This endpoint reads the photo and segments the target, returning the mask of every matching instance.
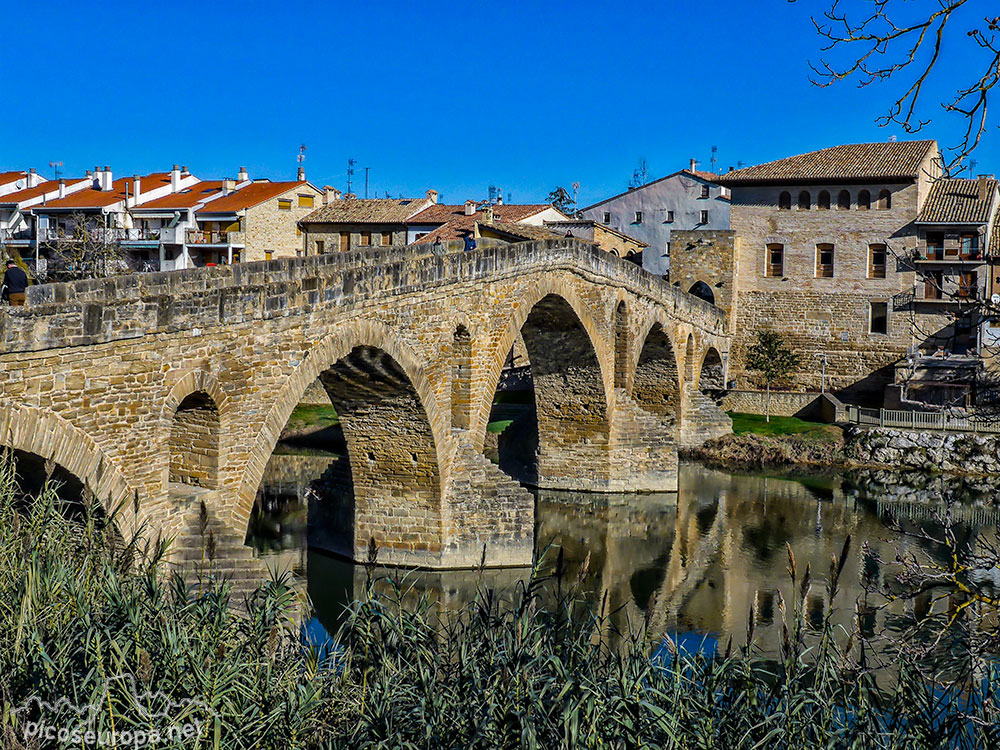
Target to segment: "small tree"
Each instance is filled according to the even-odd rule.
[[[571,215],[575,209],[575,200],[572,194],[563,187],[557,186],[554,190],[549,193],[547,197],[548,202],[554,207],[567,215]]]
[[[758,332],[756,341],[747,352],[746,362],[748,369],[759,371],[766,385],[766,402],[765,406],[766,422],[770,420],[770,400],[771,384],[785,379],[799,367],[799,356],[786,347],[783,337],[775,331],[766,329]]]
[[[128,253],[119,240],[115,229],[104,227],[92,217],[76,212],[69,219],[69,229],[60,229],[54,241],[47,246],[51,257],[49,275],[61,281],[105,277],[129,271]]]

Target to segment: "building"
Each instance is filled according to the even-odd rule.
[[[570,236],[590,241],[597,245],[603,250],[621,258],[641,263],[643,250],[649,246],[644,242],[606,225],[590,219],[567,219],[555,221],[544,221],[545,226],[562,236]]]
[[[34,206],[60,198],[86,188],[91,184],[90,176],[74,179],[44,180],[32,169],[25,177],[13,184],[21,184],[22,188],[0,195],[0,245],[8,255],[25,255],[27,250],[33,247],[35,234],[34,225],[35,219],[30,210]]]
[[[305,246],[308,254],[318,254],[378,246],[407,245],[407,224],[412,217],[437,203],[437,192],[429,189],[425,198],[379,199],[360,199],[352,196],[342,197],[339,191],[327,187],[323,197],[324,205],[309,214],[299,222],[305,234]]]
[[[414,215],[407,223],[407,244],[433,243],[439,239],[443,242],[460,239],[469,234],[478,238],[477,225],[506,224],[526,225],[544,228],[545,222],[565,220],[570,218],[549,204],[478,204],[470,199],[463,205],[451,205],[435,204]]]
[[[735,333],[728,374],[743,388],[757,385],[743,367],[746,350],[762,328],[776,329],[801,356],[801,368],[794,378],[799,387],[820,390],[825,366],[827,387],[854,401],[881,404],[887,385],[895,381],[894,366],[913,349],[938,349],[938,335],[954,317],[947,305],[918,298],[914,258],[922,235],[918,223],[941,174],[938,146],[933,140],[842,145],[730,172],[717,180],[731,191],[732,243],[719,254],[730,253],[732,261],[702,272],[707,286],[732,284],[731,317]]]
[[[657,275],[667,275],[670,269],[671,237],[672,230],[728,230],[730,226],[729,190],[717,181],[719,175],[696,170],[696,162],[692,159],[690,167],[601,201],[579,211],[581,216],[612,228],[647,245],[643,252],[642,265],[648,271]]]
[[[135,229],[133,243],[143,246],[158,258],[158,269],[164,271],[194,267],[210,262],[231,262],[232,245],[226,246],[224,253],[219,252],[219,248],[212,246],[208,253],[202,253],[203,244],[188,244],[192,231],[198,239],[202,239],[196,217],[197,210],[211,200],[250,183],[241,168],[241,182],[229,181],[200,181],[179,191],[144,203],[131,209]]]

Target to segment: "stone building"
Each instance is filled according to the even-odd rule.
[[[407,244],[433,243],[439,239],[443,242],[462,239],[467,233],[477,237],[477,225],[508,224],[541,227],[548,221],[564,220],[570,218],[549,204],[505,204],[498,202],[494,204],[480,204],[470,199],[463,205],[453,205],[435,204],[412,216],[407,225]]]
[[[735,244],[719,252],[734,254],[731,273],[723,259],[716,268],[721,277],[700,279],[710,286],[731,284],[736,303],[729,312],[735,333],[728,374],[742,387],[759,385],[743,367],[746,349],[763,327],[778,330],[801,357],[800,371],[795,375],[795,386],[820,390],[824,359],[826,363],[827,387],[850,399],[880,404],[887,385],[894,381],[894,366],[911,348],[929,345],[916,331],[940,331],[949,321],[949,311],[915,301],[914,254],[920,241],[917,221],[941,172],[938,148],[934,140],[843,145],[738,170],[720,177],[718,183],[732,190],[731,221]]]
[[[590,219],[569,219],[556,221],[546,221],[544,226],[564,236],[571,236],[590,241],[597,245],[603,250],[619,257],[641,263],[643,250],[648,247],[647,243],[628,235],[609,226]]]
[[[375,199],[361,199],[351,196],[341,197],[340,192],[328,187],[324,193],[324,205],[300,220],[300,226],[305,234],[305,245],[307,254],[319,254],[377,246],[405,245],[408,241],[407,229],[410,218],[437,203],[437,192],[429,189],[425,198]]]
[[[598,202],[581,210],[579,214],[647,244],[642,254],[642,266],[648,271],[657,275],[666,275],[670,271],[672,250],[671,235],[674,230],[726,230],[730,228],[730,206],[728,189],[717,182],[718,174],[696,170],[696,163],[692,160],[690,167]]]

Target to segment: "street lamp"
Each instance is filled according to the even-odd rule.
[[[825,394],[825,383],[827,359],[827,353],[823,352],[821,353],[815,353],[813,357],[821,358],[822,362],[821,379],[821,394]]]

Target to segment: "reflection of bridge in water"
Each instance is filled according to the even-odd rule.
[[[912,488],[908,496],[915,499],[925,492],[926,502],[894,503],[861,496],[859,487],[870,483],[870,476],[788,479],[729,474],[693,464],[682,464],[678,492],[655,495],[607,495],[549,490],[537,492],[536,537],[540,549],[550,544],[563,547],[567,581],[574,581],[584,560],[590,557],[583,585],[595,606],[604,605],[614,625],[623,629],[647,619],[654,637],[677,631],[733,635],[735,643],[742,643],[751,604],[757,612],[756,643],[766,651],[775,651],[779,636],[778,590],[790,604],[786,544],[793,549],[800,575],[810,563],[813,582],[806,596],[807,627],[818,625],[831,605],[826,588],[831,555],[839,555],[846,536],[852,535],[852,551],[843,578],[832,621],[850,627],[864,575],[882,575],[882,561],[893,560],[896,551],[932,552],[928,545],[903,536],[889,526],[888,517],[896,517],[908,528],[936,529],[931,510],[933,490]],[[410,574],[406,579],[414,598],[421,593],[447,609],[472,599],[479,584],[504,589],[529,576],[527,568]],[[265,492],[307,498],[317,487],[310,479],[328,472],[330,458],[275,455],[268,467]],[[970,522],[961,531],[972,545],[982,532],[993,536],[996,514],[967,499],[955,517],[966,511]],[[334,563],[312,555],[309,588],[314,599],[324,599],[331,587],[323,580]],[[365,576],[357,566],[337,569],[342,590],[337,607],[359,592]],[[894,613],[905,618],[913,616],[912,605]],[[927,518],[915,518],[914,507],[926,508]],[[549,571],[554,566],[556,550],[548,555]],[[866,541],[870,555],[861,553]],[[335,617],[326,612],[328,626]]]

